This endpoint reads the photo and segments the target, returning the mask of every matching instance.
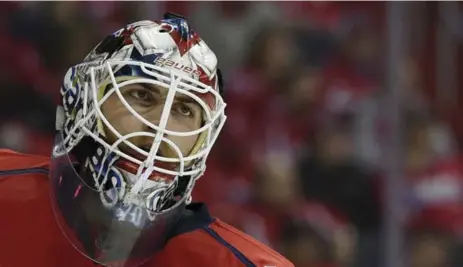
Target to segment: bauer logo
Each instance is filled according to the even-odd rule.
[[[188,74],[193,74],[197,76],[201,76],[201,72],[183,64],[176,62],[172,60],[159,57],[154,61],[155,65],[170,67],[180,70]]]

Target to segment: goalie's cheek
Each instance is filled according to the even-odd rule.
[[[167,140],[168,139],[178,146],[178,147],[182,153],[183,156],[188,156],[195,145],[197,140],[198,140],[198,135],[193,135],[195,136],[178,137],[180,136],[167,136]],[[178,156],[174,149],[169,145],[167,143],[163,142],[161,146],[161,152],[164,157],[177,158],[178,158]]]
[[[123,136],[132,133],[137,132],[141,132],[145,130],[143,123],[134,117],[130,114],[114,113],[113,116],[106,116],[107,120],[109,121],[111,125],[119,134]],[[103,128],[108,143],[112,144],[119,139],[115,133],[105,124]],[[142,144],[143,137],[141,136],[139,137],[133,137],[126,140],[134,144]]]
[[[120,100],[116,95],[111,95],[100,108],[104,116],[107,121],[117,132],[123,136],[135,132],[140,132],[144,130],[144,124],[131,113]],[[119,139],[115,132],[110,129],[111,128],[107,123],[103,123],[103,128],[104,134],[109,142],[112,143]],[[133,106],[136,112],[143,116],[143,114],[147,110],[142,110],[136,107],[138,106]]]
[[[199,111],[194,110],[191,116],[184,115],[174,111],[169,115],[169,119],[166,128],[170,131],[181,133],[185,133],[192,132],[201,128],[202,121],[201,116]],[[191,152],[195,146],[197,142],[199,137],[199,133],[197,134],[184,136],[170,135],[166,135],[165,137],[174,143],[178,147],[181,152],[183,156],[188,156]],[[161,146],[161,151],[163,156],[167,157],[178,158],[178,156],[174,149],[168,144],[165,141]]]

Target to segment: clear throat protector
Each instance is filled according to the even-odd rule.
[[[151,259],[155,253],[163,247],[168,238],[170,231],[181,217],[187,203],[187,195],[170,207],[159,212],[155,212],[146,205],[146,197],[142,194],[134,194],[111,205],[107,205],[103,199],[112,195],[120,193],[121,188],[103,188],[98,190],[90,184],[93,180],[89,171],[82,171],[73,159],[66,153],[54,153],[51,161],[50,170],[51,198],[53,210],[58,224],[66,238],[77,250],[90,259],[105,266],[123,266],[132,267],[139,266]],[[166,188],[157,188],[151,190],[159,194],[158,198],[168,193]],[[63,139],[58,135],[57,140]]]

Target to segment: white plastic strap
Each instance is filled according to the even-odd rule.
[[[58,106],[56,110],[56,114],[55,129],[59,131],[63,130],[65,121],[65,114],[64,107],[62,106]]]

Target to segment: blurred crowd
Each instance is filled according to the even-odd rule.
[[[297,267],[379,267],[384,260],[384,216],[401,216],[405,228],[403,256],[407,267],[451,267],[463,264],[461,257],[463,226],[463,173],[460,148],[463,140],[457,110],[436,102],[436,90],[433,82],[432,35],[437,3],[422,3],[420,11],[427,14],[425,24],[417,24],[422,34],[412,41],[397,70],[401,88],[399,108],[402,121],[400,129],[403,142],[398,149],[403,165],[403,188],[392,195],[385,193],[388,169],[385,153],[392,129],[388,117],[390,104],[385,81],[387,49],[385,2],[88,2],[20,2],[0,4],[0,146],[30,153],[49,154],[54,133],[55,106],[62,78],[68,67],[79,62],[104,36],[132,21],[159,18],[167,10],[187,16],[198,33],[218,55],[221,68],[225,74],[228,122],[208,162],[208,170],[198,183],[194,199],[208,202],[213,214],[232,224],[279,251],[293,261]],[[388,213],[384,205],[386,197],[398,197],[403,205],[405,214]],[[410,24],[417,23],[414,12],[410,16]],[[457,71],[462,75],[462,63]],[[460,42],[460,60],[463,55]]]

